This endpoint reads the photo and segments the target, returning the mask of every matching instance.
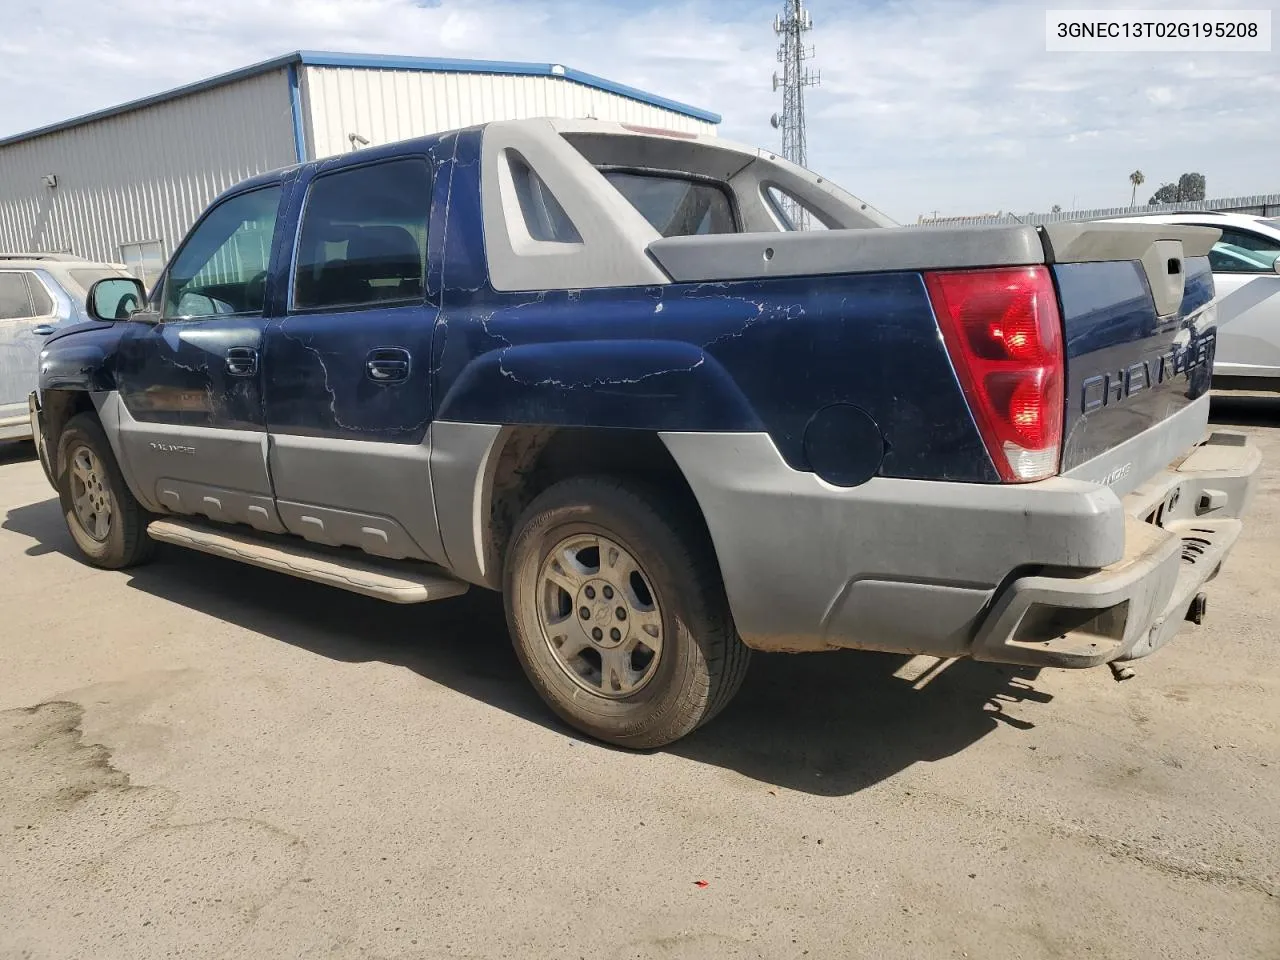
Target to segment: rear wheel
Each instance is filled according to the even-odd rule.
[[[532,503],[518,524],[505,566],[507,616],[515,647],[527,675],[547,703],[572,726],[602,740],[633,748],[658,747],[679,739],[718,713],[734,695],[744,676],[750,654],[734,630],[712,549],[698,529],[697,519],[670,508],[659,495],[606,478],[576,478],[551,486]]]
[[[151,554],[155,544],[146,534],[147,515],[128,489],[100,424],[91,414],[79,414],[68,421],[61,435],[55,462],[60,472],[56,483],[68,529],[81,554],[93,565],[109,569],[118,569],[144,562]]]

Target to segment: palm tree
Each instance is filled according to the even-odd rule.
[[[1136,189],[1145,182],[1145,177],[1141,170],[1135,170],[1129,176],[1129,180],[1132,185],[1131,202],[1131,209],[1136,203]]]

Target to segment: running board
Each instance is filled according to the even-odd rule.
[[[304,544],[266,538],[232,529],[216,529],[202,524],[166,519],[151,521],[147,533],[156,540],[245,563],[399,604],[421,603],[458,596],[466,592],[470,586],[425,563],[420,573],[407,566],[383,564],[364,556],[345,557],[327,553]]]

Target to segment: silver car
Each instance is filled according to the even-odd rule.
[[[96,262],[65,254],[37,253],[0,253],[0,441],[30,438],[31,432],[28,410],[28,396],[35,388],[38,376],[37,359],[44,339],[58,327],[89,320],[83,305],[87,291],[94,282],[105,277],[129,275],[123,265]]]
[[[1188,212],[1123,218],[1126,222],[1163,223],[1214,227],[1221,230],[1221,237],[1208,254],[1218,299],[1219,334],[1214,366],[1215,385],[1280,391],[1280,220],[1234,213]]]

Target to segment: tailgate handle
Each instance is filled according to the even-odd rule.
[[[1157,315],[1162,318],[1167,318],[1178,313],[1183,300],[1185,277],[1183,270],[1184,255],[1182,241],[1161,239],[1153,242],[1141,259],[1154,302]]]

